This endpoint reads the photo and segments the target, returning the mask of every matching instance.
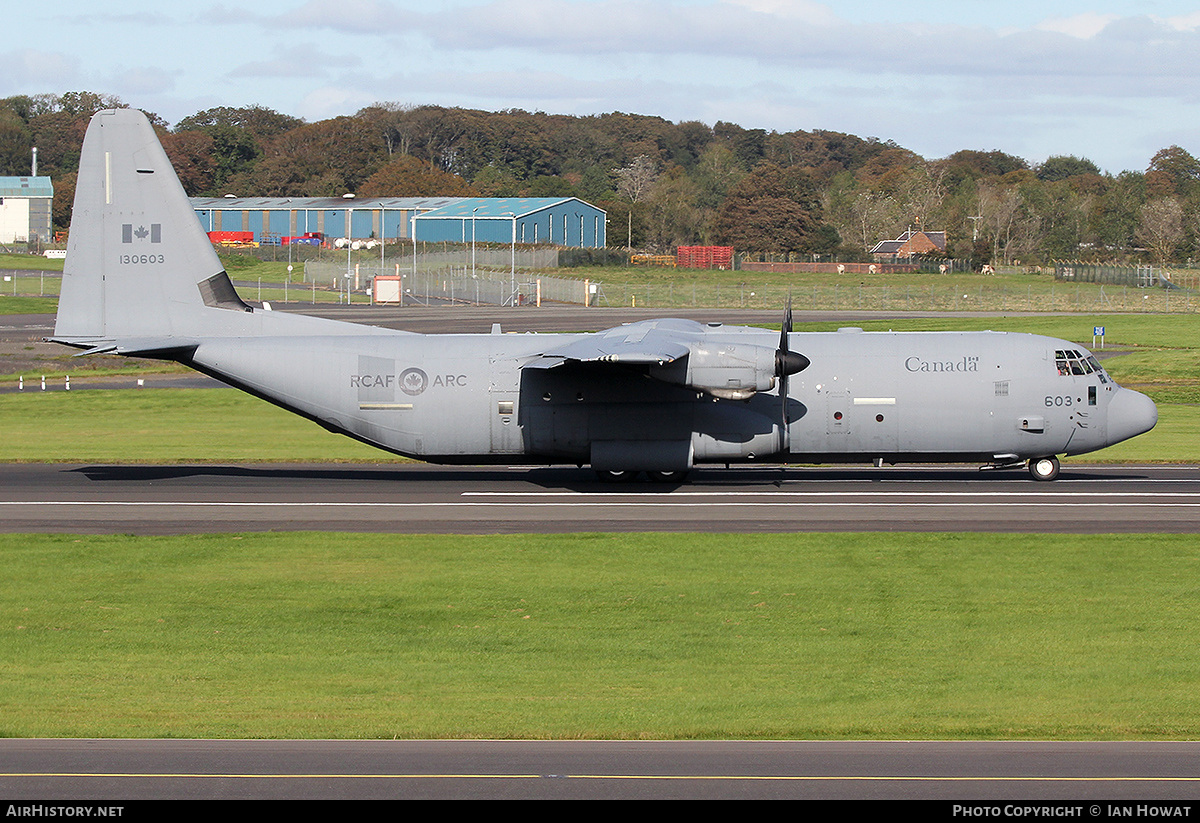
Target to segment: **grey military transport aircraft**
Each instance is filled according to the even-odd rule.
[[[1092,452],[1150,430],[1157,422],[1157,408],[1144,394],[1117,386],[1093,355],[1071,342],[1017,333],[866,333],[853,327],[825,333],[791,332],[790,308],[780,333],[676,319],[649,320],[587,334],[414,334],[251,307],[236,294],[148,121],[138,110],[101,111],[91,120],[82,151],[54,342],[94,352],[175,360],[338,432],[393,453],[437,463],[545,463],[589,465],[606,479],[625,480],[645,472],[654,480],[677,481],[698,464],[872,462],[972,462],[995,468],[1027,465],[1034,479],[1053,480],[1059,473],[1058,456]]]

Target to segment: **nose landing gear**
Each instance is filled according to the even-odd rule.
[[[1049,456],[1040,458],[1031,459],[1028,464],[1029,470],[1033,479],[1040,481],[1053,481],[1059,475],[1060,467],[1059,461],[1056,456]]]

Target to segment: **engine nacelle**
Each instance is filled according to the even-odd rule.
[[[693,345],[688,356],[662,366],[651,366],[649,375],[664,382],[688,387],[722,399],[745,400],[760,391],[768,391],[774,388],[777,374],[777,353],[775,349],[761,346],[744,344],[719,344],[700,343]]]

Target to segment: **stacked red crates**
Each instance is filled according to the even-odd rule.
[[[705,269],[716,269],[727,270],[732,269],[733,257],[733,248],[722,246],[679,246],[677,250],[676,262],[678,268]]]

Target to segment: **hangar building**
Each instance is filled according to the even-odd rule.
[[[603,248],[606,240],[606,212],[577,198],[466,198],[416,216],[416,239],[424,241],[470,242],[473,236],[478,242],[537,244],[547,244],[568,247]]]
[[[443,197],[341,198],[189,198],[204,231],[252,232],[256,241],[266,244],[285,236],[294,237],[317,231],[329,237],[369,238],[410,241],[415,237],[418,241],[469,243],[473,239],[484,242],[536,244],[598,248],[605,246],[605,211],[575,198],[465,198]]]
[[[31,242],[38,240],[48,243],[52,238],[52,214],[53,186],[50,177],[29,176],[25,177],[0,177],[0,243]]]

